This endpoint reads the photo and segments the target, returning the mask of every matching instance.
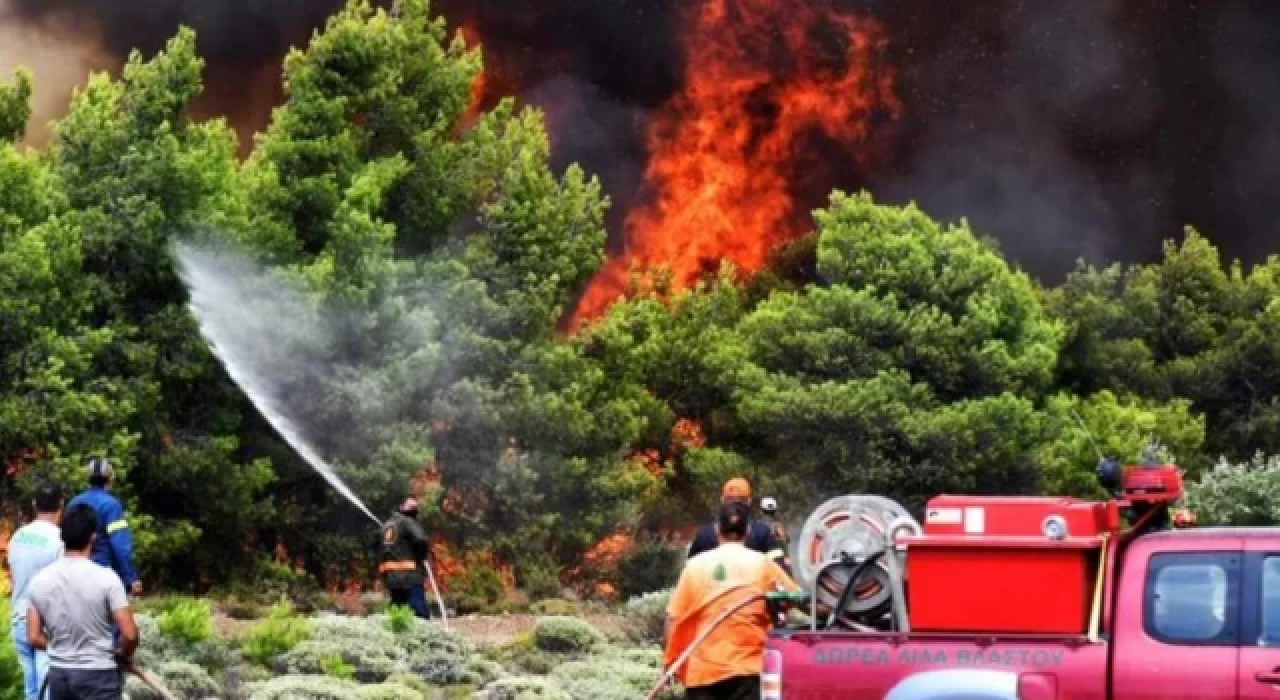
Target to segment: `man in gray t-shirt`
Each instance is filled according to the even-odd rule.
[[[122,583],[113,571],[92,562],[89,557],[97,525],[94,511],[86,506],[77,506],[67,513],[62,522],[61,537],[65,547],[64,558],[41,571],[31,585],[27,633],[31,646],[47,649],[50,665],[47,680],[50,700],[120,700],[124,684],[122,665],[128,664],[139,642],[138,633]],[[120,628],[122,649],[114,649],[112,621]]]

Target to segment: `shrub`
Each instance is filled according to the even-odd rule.
[[[403,683],[386,682],[381,684],[363,686],[359,688],[357,696],[360,700],[426,700],[427,696],[424,692]]]
[[[530,558],[518,567],[516,573],[518,584],[531,600],[536,601],[557,597],[561,594],[560,568],[558,564],[548,556]]]
[[[407,628],[398,635],[390,631],[392,617],[358,618],[334,615],[323,615],[309,620],[309,638],[275,660],[273,665],[279,674],[312,675],[330,672],[337,667],[334,658],[351,668],[354,679],[366,683],[380,683],[394,675],[410,673],[436,685],[477,684],[483,679],[468,667],[467,660],[472,652],[470,645],[456,633],[410,616]]]
[[[568,662],[556,668],[550,675],[575,700],[588,700],[596,698],[624,700],[643,696],[658,679],[659,673],[646,666],[618,659],[592,659],[588,660]]]
[[[306,675],[304,676],[282,676],[265,681],[247,684],[248,700],[348,700],[358,696],[360,689],[358,685],[350,681],[319,675]]]
[[[293,615],[292,608],[286,603],[280,603],[273,607],[267,619],[251,629],[244,642],[245,654],[252,660],[259,664],[266,666],[275,658],[287,652],[309,637],[310,631],[306,621]]]
[[[318,665],[321,672],[325,675],[338,678],[349,679],[355,678],[355,668],[345,662],[340,654],[330,654],[319,659]]]
[[[155,671],[162,679],[164,683],[177,697],[192,700],[203,700],[204,698],[219,697],[223,691],[207,671],[202,667],[192,663],[183,661],[169,661],[158,666]]]
[[[264,617],[264,610],[263,606],[254,601],[237,598],[230,598],[221,602],[219,607],[228,618],[236,620],[257,620]]]
[[[157,619],[158,630],[164,636],[183,644],[191,645],[211,639],[214,635],[214,627],[212,610],[207,600],[183,600],[176,603],[168,609],[160,613]]]
[[[536,615],[543,616],[579,616],[582,612],[582,606],[576,602],[557,598],[550,598],[537,601],[530,606],[530,612]]]
[[[529,634],[514,639],[507,643],[488,650],[488,656],[508,669],[518,674],[535,674],[539,675],[549,673],[561,660],[551,654],[540,649],[535,645],[533,635]]]
[[[386,623],[389,630],[396,634],[400,634],[409,630],[413,625],[416,619],[412,609],[407,606],[399,605],[392,605],[387,608],[385,612]]]
[[[137,654],[138,663],[145,667],[155,667],[164,662],[177,660],[186,661],[210,670],[223,670],[241,661],[241,655],[225,640],[213,637],[200,641],[190,642],[161,633],[159,620],[147,614],[136,614],[134,619],[139,631],[140,645]]]
[[[462,573],[452,579],[450,584],[454,605],[459,613],[472,613],[481,611],[497,603],[505,590],[500,573],[490,566],[477,563],[467,566]]]
[[[598,656],[604,659],[614,659],[644,666],[654,670],[662,670],[664,655],[662,648],[619,648],[615,647],[607,650]]]
[[[645,539],[636,543],[619,560],[617,567],[617,583],[619,591],[625,597],[637,596],[647,592],[660,590],[673,587],[679,576],[685,554],[682,550],[655,539]]]
[[[0,700],[23,700],[24,677],[21,666],[18,661],[16,650],[10,638],[11,622],[11,602],[8,594],[0,595],[0,626],[4,627],[0,635]]]
[[[475,676],[478,685],[484,685],[504,676],[505,672],[501,664],[481,656],[473,656],[467,660],[466,666],[469,672]]]
[[[572,700],[568,694],[548,679],[534,676],[520,676],[511,678],[500,679],[489,684],[477,695],[480,700]]]
[[[1206,525],[1280,525],[1280,456],[1267,457],[1258,452],[1248,463],[1232,463],[1223,458],[1211,469],[1202,474],[1198,480],[1188,485],[1185,504],[1195,513],[1198,523]]]
[[[340,675],[344,667],[349,670],[349,677],[364,683],[375,683],[383,681],[394,673],[407,671],[408,660],[403,651],[394,645],[378,645],[363,641],[345,643],[339,640],[310,638],[276,658],[272,665],[277,673],[285,675]]]
[[[307,598],[312,596],[321,589],[318,582],[309,573],[296,571],[290,564],[278,562],[267,556],[260,556],[256,562],[254,575],[250,580],[254,581],[252,592],[255,597],[264,600],[278,600],[288,597]]]
[[[203,700],[222,697],[223,691],[206,670],[197,665],[183,661],[171,661],[159,663],[148,669],[156,674],[168,690],[179,700]],[[126,682],[126,692],[130,700],[162,700],[162,696],[136,677],[130,676]]]
[[[415,617],[408,629],[393,637],[413,656],[430,653],[469,656],[474,650],[470,642],[457,631],[445,628],[438,623],[421,620]],[[386,627],[385,618],[379,616],[369,619],[376,623],[382,621]]]
[[[411,674],[403,673],[399,673],[391,676],[383,683],[407,687],[423,695],[430,695],[433,689],[431,685],[422,679]]]
[[[667,605],[670,599],[671,589],[649,593],[628,599],[624,607],[625,616],[624,631],[629,641],[638,644],[661,644],[663,639]]]
[[[556,653],[582,653],[589,652],[605,644],[607,640],[601,632],[584,620],[565,616],[552,616],[538,619],[533,632],[534,644],[541,650]]]

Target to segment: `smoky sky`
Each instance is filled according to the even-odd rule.
[[[1147,260],[1159,255],[1159,243],[1192,224],[1216,242],[1225,256],[1256,260],[1280,249],[1273,233],[1271,206],[1280,185],[1280,129],[1273,118],[1280,106],[1280,3],[1263,0],[1052,0],[831,0],[843,9],[871,14],[884,23],[904,110],[891,161],[863,172],[849,159],[833,159],[829,171],[809,177],[798,203],[807,208],[821,206],[823,190],[868,188],[884,201],[915,200],[940,219],[967,218],[977,231],[995,237],[1009,256],[1046,281],[1056,280],[1082,256],[1091,262]],[[694,0],[438,0],[432,5],[455,27],[466,23],[482,35],[495,89],[546,109],[558,167],[574,160],[601,177],[614,203],[609,225],[616,236],[621,216],[637,195],[646,156],[644,134],[648,114],[681,88],[684,66],[679,8]],[[195,28],[208,66],[201,112],[226,114],[243,129],[259,129],[279,97],[278,63],[289,46],[303,43],[341,3],[335,0],[8,0],[28,23],[97,35],[110,52],[122,57],[132,48],[153,52],[183,23]]]

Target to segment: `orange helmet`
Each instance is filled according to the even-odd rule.
[[[751,502],[751,492],[749,483],[745,478],[737,477],[725,482],[722,490],[721,503],[733,501]]]

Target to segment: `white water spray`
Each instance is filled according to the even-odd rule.
[[[378,525],[382,523],[303,438],[303,434],[284,412],[260,359],[273,353],[289,352],[288,343],[279,343],[289,326],[307,317],[305,306],[289,289],[276,283],[264,272],[231,254],[200,250],[179,242],[174,249],[180,274],[190,293],[192,311],[199,323],[201,332],[232,378],[284,440],[336,489]],[[280,296],[270,300],[275,314],[255,313],[255,306],[262,307],[262,291]]]

